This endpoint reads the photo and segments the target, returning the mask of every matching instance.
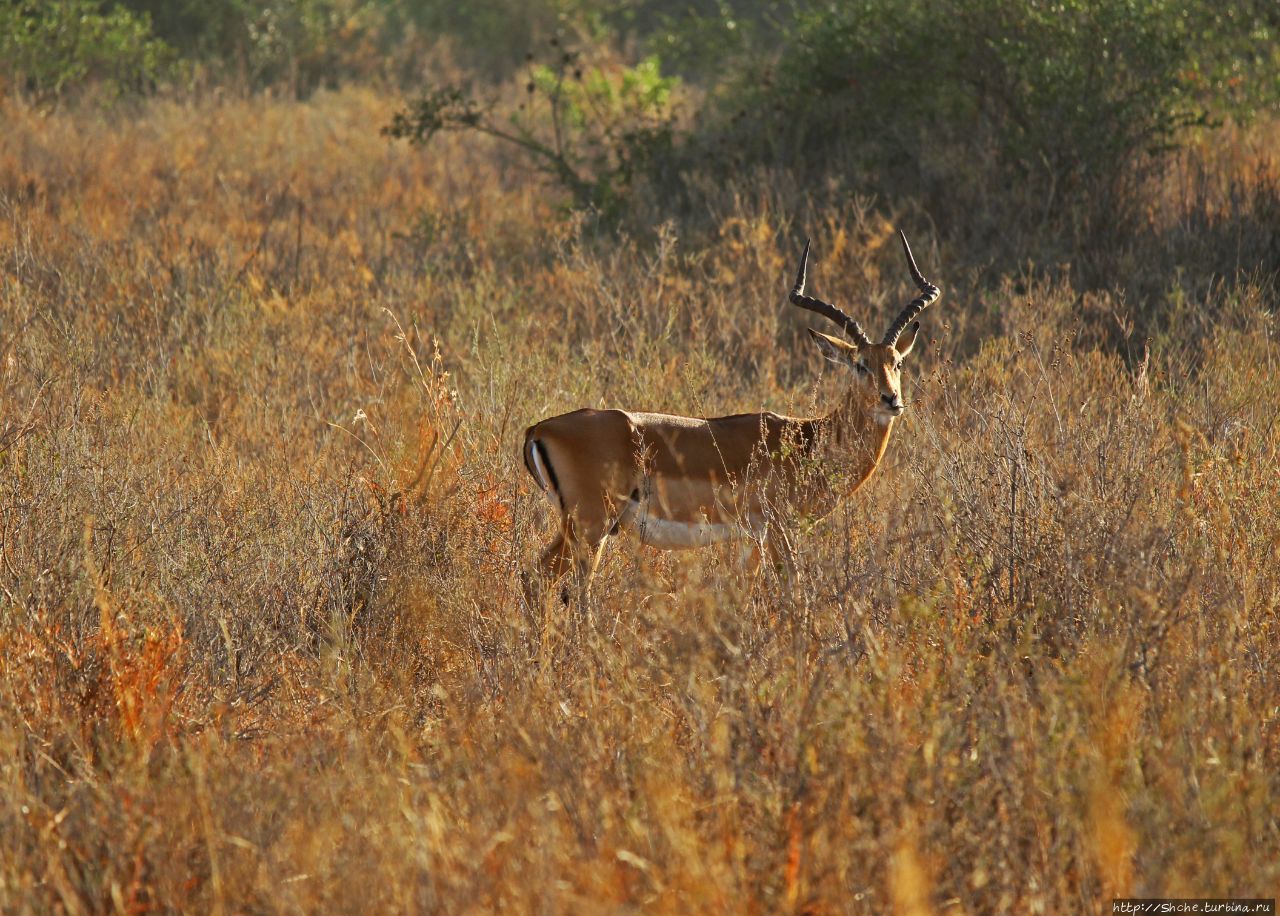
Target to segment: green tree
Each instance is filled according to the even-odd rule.
[[[165,74],[173,60],[172,49],[152,34],[149,17],[114,5],[107,6],[94,0],[20,0],[0,6],[0,66],[13,83],[40,97],[53,97],[94,82],[121,91],[146,89]]]
[[[775,65],[770,69],[751,62],[739,70],[738,90],[728,95],[739,119],[739,151],[808,169],[832,162],[869,169],[879,177],[913,171],[926,144],[945,144],[959,152],[953,161],[993,161],[1000,180],[1030,182],[1054,200],[1119,190],[1184,138],[1187,128],[1275,103],[1280,96],[1276,27],[1280,17],[1273,6],[1139,0],[865,0],[812,7],[783,32]],[[767,149],[750,141],[767,137]]]
[[[635,181],[670,156],[675,135],[672,96],[679,80],[662,74],[657,57],[646,58],[633,67],[609,68],[585,65],[576,52],[564,51],[550,64],[532,64],[526,81],[527,101],[506,114],[456,86],[443,86],[428,91],[395,116],[386,133],[422,145],[440,132],[464,130],[487,134],[526,153],[532,166],[555,179],[572,194],[575,208],[611,218],[618,216]]]

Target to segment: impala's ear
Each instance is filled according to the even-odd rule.
[[[905,358],[911,351],[916,341],[918,333],[921,327],[921,323],[917,320],[908,328],[895,346],[900,357]]]
[[[852,368],[857,358],[857,348],[853,345],[844,341],[816,331],[811,328],[806,328],[818,345],[824,357],[829,361]]]

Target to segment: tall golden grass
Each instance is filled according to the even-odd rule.
[[[802,583],[790,602],[770,576],[753,580],[731,550],[662,555],[623,540],[611,547],[587,607],[527,606],[518,579],[546,536],[548,514],[519,464],[520,433],[537,418],[586,404],[696,413],[820,410],[837,392],[782,298],[801,236],[815,237],[815,283],[866,322],[889,314],[907,289],[886,217],[750,178],[727,186],[710,235],[684,239],[674,223],[642,239],[593,240],[497,146],[454,135],[419,153],[378,136],[395,101],[355,88],[298,102],[209,98],[49,113],[5,101],[0,134],[0,908],[38,911],[517,910],[1090,912],[1117,895],[1274,896],[1280,883],[1280,483],[1275,289],[1258,263],[1223,281],[1135,273],[1134,282],[1163,288],[1177,324],[1144,359],[1124,289],[1079,290],[1036,274],[978,283],[981,253],[947,249],[908,225],[920,261],[945,289],[907,383],[913,405],[872,483],[799,542]],[[1229,240],[1237,191],[1274,181],[1266,125],[1234,134],[1231,154],[1195,150],[1172,170],[1148,218],[1189,246],[1198,227]]]

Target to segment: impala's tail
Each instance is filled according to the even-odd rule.
[[[525,467],[556,508],[560,509],[559,484],[545,446],[535,435],[536,427],[530,427],[526,432],[523,454]]]

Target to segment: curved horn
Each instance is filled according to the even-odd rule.
[[[921,312],[940,297],[941,292],[939,288],[926,280],[917,266],[904,233],[899,229],[899,235],[901,239],[911,275],[914,281],[923,293],[907,305],[885,333],[882,344],[887,345],[894,345],[903,331]]]
[[[807,264],[810,247],[810,242],[807,238],[803,252],[795,284],[789,296],[791,304],[824,316],[841,327],[849,337],[853,339],[860,348],[868,346],[872,343],[855,320],[833,305],[822,300],[804,295],[807,271]]]

